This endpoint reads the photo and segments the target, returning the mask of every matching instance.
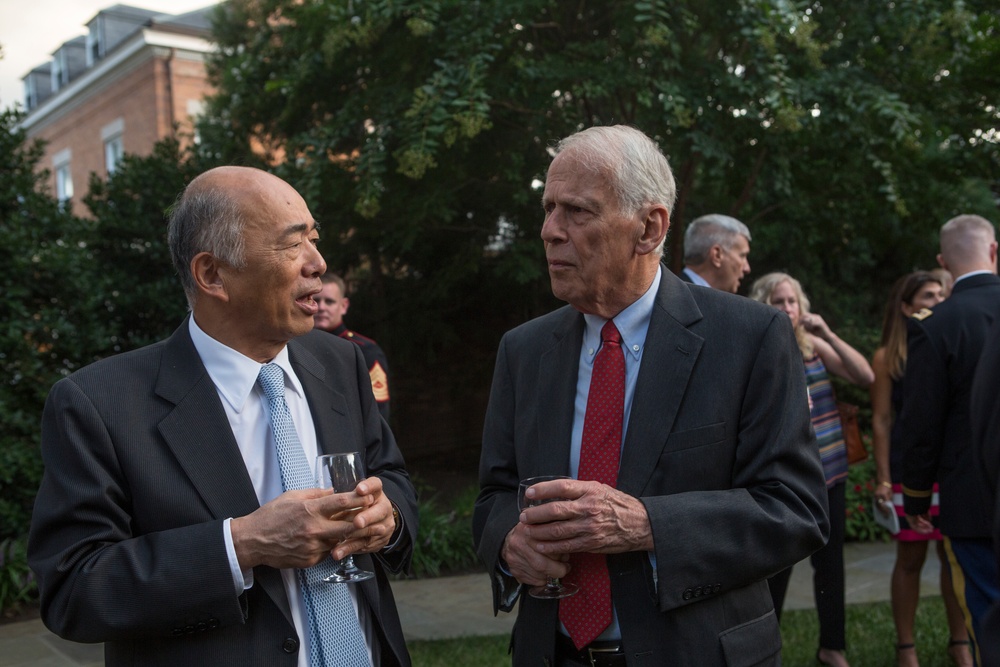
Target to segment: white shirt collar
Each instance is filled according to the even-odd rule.
[[[993,272],[988,270],[979,270],[966,273],[954,279],[953,287],[960,281],[973,276],[987,274],[993,274]]]
[[[211,337],[198,326],[192,313],[189,319],[189,331],[194,345],[207,371],[220,394],[237,414],[241,412],[249,395],[254,389],[260,369],[263,365]],[[285,371],[286,389],[290,389],[300,396],[305,396],[301,384],[291,368],[287,345],[271,360]]]

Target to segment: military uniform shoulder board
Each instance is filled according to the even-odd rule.
[[[928,308],[924,308],[911,316],[918,321],[922,321],[929,317],[933,314],[932,310]]]

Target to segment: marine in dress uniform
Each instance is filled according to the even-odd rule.
[[[321,278],[323,284],[321,292],[314,297],[318,305],[318,309],[314,317],[314,326],[344,339],[352,341],[360,347],[370,375],[372,390],[381,416],[388,422],[390,411],[390,398],[387,357],[375,341],[347,328],[343,320],[350,306],[350,300],[346,294],[346,284],[340,276],[328,271]]]
[[[390,410],[390,399],[387,358],[383,350],[374,340],[349,329],[342,323],[330,332],[340,337],[353,342],[360,347],[369,371],[374,396],[381,414],[388,422]]]

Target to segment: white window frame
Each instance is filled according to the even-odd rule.
[[[104,148],[105,165],[108,176],[112,174],[116,171],[118,163],[124,154],[123,133],[124,135],[124,123],[123,118],[119,118],[103,127],[101,131],[101,136]]]
[[[74,192],[71,168],[71,149],[67,148],[53,155],[53,170],[55,174],[56,188],[56,196],[60,204],[64,206],[73,198]]]

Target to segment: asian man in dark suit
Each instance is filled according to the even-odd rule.
[[[809,419],[802,364],[788,318],[775,309],[717,290],[686,284],[659,264],[676,191],[668,163],[654,143],[637,129],[619,126],[591,128],[560,141],[544,187],[542,235],[553,293],[570,305],[507,332],[500,344],[485,424],[474,532],[479,555],[492,574],[495,609],[509,611],[521,597],[512,640],[513,665],[650,665],[692,666],[780,665],[781,638],[766,579],[821,547],[828,533],[825,484]],[[535,599],[526,591],[554,576],[581,589],[563,600]],[[554,474],[571,478],[533,485],[527,493],[532,502],[561,499],[519,511],[516,495],[521,479]]]
[[[79,642],[105,642],[106,665],[342,667],[346,665],[410,665],[386,571],[408,568],[417,526],[416,497],[391,431],[380,417],[359,347],[311,328],[325,263],[317,249],[318,228],[301,196],[283,180],[257,169],[229,167],[211,170],[192,181],[173,208],[168,234],[170,249],[192,312],[170,338],[154,345],[97,362],[58,382],[51,391],[43,415],[42,450],[46,470],[35,504],[29,543],[29,563],[39,579],[42,619],[57,635]],[[351,493],[312,489],[312,463],[318,453],[361,451],[369,476]],[[375,578],[352,585],[323,583],[316,577],[330,566],[331,555],[339,559],[353,552],[358,566],[375,572]],[[274,372],[269,395],[264,368]]]
[[[904,508],[911,527],[925,534],[933,529],[929,512],[934,481],[939,483],[939,526],[952,569],[951,579],[966,618],[975,664],[983,665],[978,645],[983,636],[982,621],[989,607],[1000,600],[1000,576],[992,549],[992,508],[994,502],[977,455],[973,437],[971,399],[973,382],[983,351],[998,343],[987,336],[994,321],[1000,320],[1000,279],[997,273],[997,240],[993,223],[977,215],[959,215],[941,227],[939,263],[955,277],[950,297],[930,309],[919,310],[907,323],[907,370],[903,386],[903,406],[898,419],[901,430]]]

